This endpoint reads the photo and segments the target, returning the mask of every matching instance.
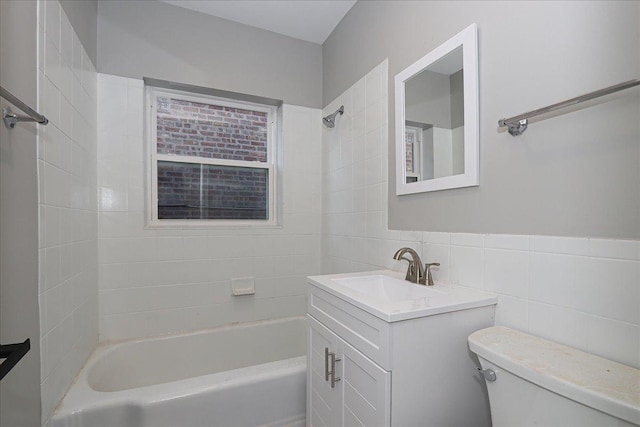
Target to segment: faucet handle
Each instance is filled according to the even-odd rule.
[[[425,266],[425,273],[427,277],[427,283],[425,283],[429,286],[433,286],[434,284],[432,275],[430,267],[434,266],[439,267],[440,263],[435,262],[437,263],[426,263]]]

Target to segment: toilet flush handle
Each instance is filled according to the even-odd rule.
[[[495,372],[491,369],[487,369],[483,370],[482,369],[481,367],[477,367],[477,370],[481,373],[485,380],[489,382],[493,382],[496,381],[497,377]]]

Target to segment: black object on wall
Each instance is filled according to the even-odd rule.
[[[0,380],[2,380],[30,349],[30,339],[26,339],[23,343],[10,344],[6,345],[0,345],[0,358],[6,359],[0,364]]]

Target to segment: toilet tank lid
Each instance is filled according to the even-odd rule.
[[[505,327],[497,326],[477,331],[470,335],[468,340],[470,349],[479,356],[509,372],[542,387],[605,413],[635,424],[640,424],[640,370],[563,345]],[[501,378],[498,371],[497,382]]]

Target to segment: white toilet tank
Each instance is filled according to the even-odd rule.
[[[493,427],[521,427],[526,426],[549,427],[577,427],[640,426],[640,370],[505,327],[492,327],[475,332],[469,336],[469,348],[477,354],[483,369],[495,371],[495,381],[486,381],[493,423]],[[486,372],[485,378],[491,377],[490,372]]]

